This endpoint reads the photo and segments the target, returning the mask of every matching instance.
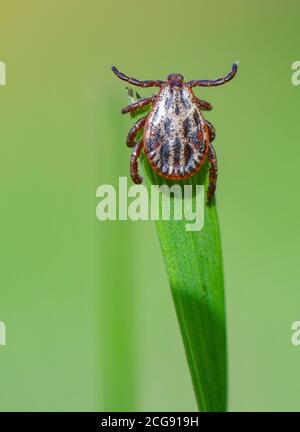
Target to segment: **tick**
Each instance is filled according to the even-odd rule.
[[[215,130],[212,124],[203,117],[202,111],[213,109],[211,104],[195,96],[192,88],[197,86],[208,87],[219,86],[228,82],[236,75],[238,64],[234,63],[230,72],[224,77],[213,80],[202,80],[184,81],[182,74],[172,73],[168,76],[166,81],[156,80],[148,80],[142,81],[127,76],[113,66],[112,71],[121,79],[131,84],[141,87],[160,87],[157,95],[141,99],[122,109],[122,114],[133,112],[143,107],[151,106],[150,112],[138,120],[129,131],[126,142],[128,147],[133,147],[130,162],[130,175],[134,183],[139,184],[143,181],[138,171],[138,158],[143,150],[153,170],[159,175],[167,179],[178,180],[186,179],[197,173],[208,158],[209,164],[209,183],[207,196],[209,203],[216,189],[218,171],[216,154],[212,143],[215,137]],[[136,141],[138,132],[143,129],[141,140]]]

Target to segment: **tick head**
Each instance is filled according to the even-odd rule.
[[[184,79],[184,78],[181,74],[171,73],[170,75],[169,73],[167,80],[170,85],[175,86],[181,87],[183,83]]]

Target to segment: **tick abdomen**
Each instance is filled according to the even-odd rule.
[[[192,90],[185,86],[180,87],[172,86],[167,84],[161,88],[160,92],[154,106],[147,119],[143,136],[143,145],[145,153],[149,161],[153,168],[158,174],[171,179],[183,179],[189,177],[200,169],[204,162],[208,151],[209,141],[208,130],[200,110],[196,104]]]

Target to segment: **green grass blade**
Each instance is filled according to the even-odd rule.
[[[227,411],[227,358],[224,289],[222,256],[218,218],[214,197],[212,202],[209,206],[205,204],[204,213],[204,228],[200,231],[186,231],[186,220],[156,220],[156,226],[168,277],[179,323],[199,411]],[[149,194],[151,196],[151,185],[174,185],[174,182],[165,179],[155,174],[143,153],[141,157],[144,175]],[[198,174],[187,180],[176,183],[183,185],[188,184],[194,188],[198,185],[204,185],[207,191],[208,175],[207,163]],[[132,114],[133,119],[149,112],[147,107]],[[171,215],[174,209],[174,197],[171,193]],[[159,210],[162,215],[162,203],[160,200]],[[136,99],[133,91],[130,91],[132,99]],[[193,207],[195,210],[195,195],[193,195]]]
[[[185,231],[185,220],[156,220],[156,225],[174,302],[198,405],[200,411],[226,411],[227,389],[226,343],[224,293],[222,261],[219,228],[215,201],[209,206],[205,205],[205,213],[204,228],[200,231]],[[142,162],[145,180],[149,190],[151,185],[173,184],[155,174],[144,156]],[[207,170],[204,166],[200,173],[188,180],[180,183],[194,185],[207,183]],[[171,194],[171,209],[174,204],[174,199]]]

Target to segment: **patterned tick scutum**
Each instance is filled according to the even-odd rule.
[[[119,78],[131,84],[141,87],[151,87],[155,86],[160,88],[158,95],[142,99],[124,108],[121,113],[133,112],[148,105],[152,105],[151,111],[144,117],[138,120],[129,131],[126,142],[129,147],[133,147],[130,162],[130,174],[133,181],[138,184],[143,181],[138,172],[138,158],[143,150],[154,171],[159,175],[168,179],[179,180],[185,179],[190,177],[200,170],[207,158],[210,164],[209,173],[209,184],[207,193],[208,201],[210,201],[216,189],[218,171],[216,155],[212,142],[215,137],[215,130],[211,123],[205,120],[202,114],[202,110],[212,110],[211,104],[196,97],[193,92],[192,87],[201,86],[208,87],[221,85],[231,80],[237,72],[237,63],[233,63],[232,69],[225,77],[214,80],[197,80],[185,82],[182,75],[173,73],[168,76],[167,81],[155,80],[149,80],[141,81],[127,76],[113,66],[112,70]],[[142,139],[136,142],[137,133],[144,128]]]
[[[147,118],[144,129],[143,140],[143,146],[145,154],[154,170],[161,176],[171,179],[182,179],[187,178],[199,171],[205,160],[208,152],[209,142],[209,137],[208,128],[198,107],[195,102],[195,98],[191,90],[186,87],[173,87],[166,84],[161,90],[153,107]]]

